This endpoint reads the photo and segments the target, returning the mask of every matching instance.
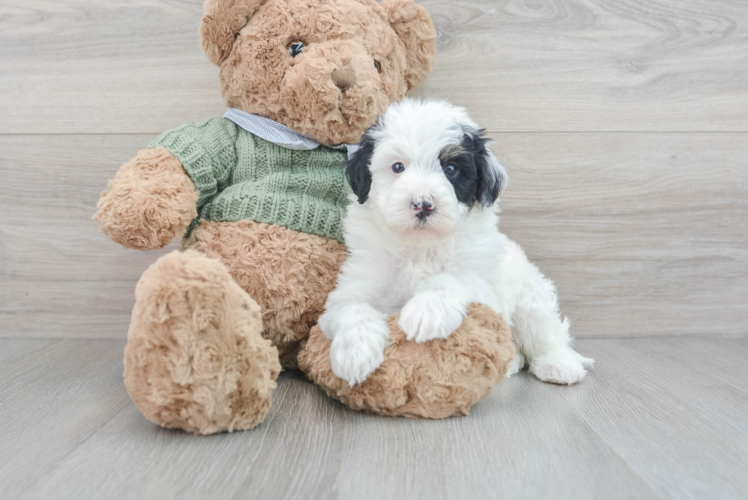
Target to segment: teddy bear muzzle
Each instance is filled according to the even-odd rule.
[[[293,66],[288,69],[282,83],[280,104],[296,130],[329,144],[356,143],[365,129],[372,125],[377,116],[382,113],[391,99],[386,92],[374,59],[361,44],[350,40],[334,40],[308,46],[302,56],[295,59]],[[310,116],[318,117],[313,122],[309,121]]]
[[[355,76],[355,72],[349,69],[345,69],[337,68],[332,72],[331,77],[334,85],[344,92],[354,86],[356,82]]]

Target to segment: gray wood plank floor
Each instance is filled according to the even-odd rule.
[[[579,350],[598,359],[598,366],[584,382],[572,388],[541,384],[525,372],[503,383],[467,417],[433,422],[383,418],[354,412],[329,399],[295,372],[282,374],[268,419],[251,431],[203,437],[162,429],[146,421],[131,403],[121,382],[123,340],[90,340],[0,339],[0,490],[4,499],[167,498],[430,498],[719,499],[748,498],[748,367],[748,339],[586,339],[578,341]]]

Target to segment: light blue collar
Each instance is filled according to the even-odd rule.
[[[285,125],[264,117],[246,112],[235,108],[230,108],[223,116],[245,130],[263,139],[283,147],[294,150],[310,150],[315,149],[321,145],[319,142],[305,135],[298,133]],[[349,159],[359,148],[359,144],[343,144],[335,146],[328,146],[335,149],[345,149]]]

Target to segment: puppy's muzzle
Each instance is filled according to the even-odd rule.
[[[419,221],[425,221],[427,217],[434,213],[435,209],[434,205],[431,202],[423,200],[425,201],[413,201],[411,204],[411,209],[417,214],[415,214]]]

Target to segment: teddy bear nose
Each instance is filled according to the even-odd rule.
[[[341,91],[345,91],[351,88],[355,83],[355,73],[351,70],[338,68],[333,71],[331,76],[333,82]]]

